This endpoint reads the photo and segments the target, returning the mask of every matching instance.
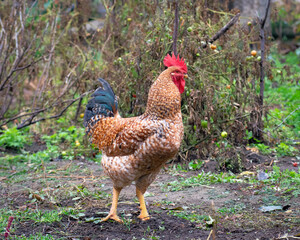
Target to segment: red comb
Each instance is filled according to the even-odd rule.
[[[173,52],[172,54],[172,58],[169,54],[164,58],[163,62],[166,67],[177,66],[181,68],[182,72],[187,73],[187,67],[184,59],[179,57],[180,56],[176,57]]]

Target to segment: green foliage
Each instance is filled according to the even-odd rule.
[[[231,203],[227,202],[226,201],[226,206],[230,205],[234,205],[232,206],[219,208],[218,211],[219,213],[224,214],[235,214],[241,212],[243,212],[246,208],[245,204],[243,203],[229,202]]]
[[[299,107],[300,101],[300,91],[299,84],[297,85],[296,81],[300,76],[300,50],[284,55],[279,54],[273,49],[272,53],[269,57],[271,65],[273,66],[271,75],[269,77],[265,82],[265,95],[267,104],[276,106],[268,111],[267,117],[265,120],[265,130],[270,133],[273,138],[270,140],[278,139],[286,141],[292,141],[300,138],[300,111]]]
[[[195,186],[208,185],[220,183],[234,182],[235,176],[233,175],[229,175],[225,173],[215,174],[209,172],[207,173],[203,172],[200,173],[196,176],[189,177],[187,178],[179,177],[178,180],[173,181],[168,183],[162,184],[162,190],[165,191],[179,191],[185,188],[193,187]]]
[[[295,147],[291,146],[288,145],[282,142],[283,143],[281,143],[277,146],[275,148],[276,153],[280,156],[295,156],[295,153],[298,152],[299,152]]]
[[[0,129],[0,146],[2,146],[16,149],[20,150],[20,149],[24,148],[24,145],[29,143],[28,131],[29,129],[28,128],[21,131],[19,130],[15,127],[2,131]]]
[[[282,3],[277,3],[276,6],[277,10],[276,12],[277,18],[275,19],[271,22],[272,36],[279,39],[284,42],[288,42],[296,38],[297,37],[297,33],[299,33],[300,27],[299,19],[300,15],[298,10],[297,7],[297,1],[289,1],[287,2]]]
[[[247,78],[258,79],[258,64],[256,59],[247,63],[246,59],[250,54],[249,44],[254,36],[254,32],[247,33],[241,30],[237,25],[230,30],[230,34],[226,35],[226,40],[220,40],[216,42],[217,50],[209,48],[201,48],[201,44],[208,36],[212,36],[229,21],[232,15],[226,11],[222,12],[212,11],[208,22],[200,2],[182,2],[181,7],[177,48],[180,55],[186,59],[188,66],[190,79],[186,81],[186,94],[182,95],[182,107],[185,135],[182,147],[183,152],[196,145],[202,155],[207,155],[205,151],[213,145],[211,138],[220,138],[219,133],[226,130],[230,139],[236,142],[245,142],[243,138],[248,123],[245,109],[251,106],[255,92]],[[120,99],[120,111],[124,117],[141,114],[145,110],[149,87],[163,69],[162,62],[165,55],[172,50],[173,19],[174,9],[164,1],[158,2],[154,8],[144,3],[137,4],[131,1],[124,4],[116,3],[115,9],[119,14],[114,16],[110,11],[106,19],[115,18],[119,25],[107,25],[108,29],[103,29],[103,32],[110,31],[116,33],[105,46],[111,46],[108,60],[114,59],[113,64],[108,63],[108,67],[105,71],[109,76]],[[210,3],[210,9],[217,8],[217,3]],[[233,120],[238,116],[240,121]],[[207,138],[204,142],[200,140]],[[195,11],[195,15],[190,13]],[[136,99],[131,96],[136,95]],[[238,130],[239,134],[235,134]]]
[[[252,177],[247,179],[243,179],[233,174],[224,173],[216,174],[210,172],[206,173],[203,171],[196,176],[192,176],[187,178],[180,177],[176,180],[168,183],[161,184],[162,191],[180,191],[184,189],[197,186],[224,183],[242,182],[246,182],[250,184],[261,184],[261,181],[257,180],[256,175]],[[298,173],[294,171],[287,170],[281,171],[279,167],[273,166],[273,171],[269,173],[269,178],[263,181],[264,184],[269,187],[275,187],[275,186],[292,190],[298,189],[300,186],[300,167]]]
[[[66,128],[61,128],[57,130],[55,134],[49,135],[43,135],[42,138],[46,143],[49,150],[53,148],[57,149],[58,156],[62,157],[64,159],[73,159],[77,156],[86,155],[84,156],[90,157],[91,152],[95,150],[96,152],[96,148],[93,148],[87,140],[85,133],[85,129],[82,127],[70,126]],[[98,154],[95,159],[91,158],[96,161],[100,161],[102,155]],[[59,121],[65,118],[61,118],[57,121]]]
[[[53,210],[54,211],[47,211],[43,212],[37,211],[32,213],[30,212],[26,213],[24,218],[26,218],[32,220],[36,222],[44,223],[59,222],[61,219],[61,217],[57,211]]]
[[[57,239],[55,240],[64,239],[62,238],[56,238],[51,235],[42,233],[41,231],[40,233],[32,234],[29,236],[15,236],[14,239],[17,240],[53,240]]]
[[[35,167],[37,166],[36,164],[40,164],[49,160],[57,158],[60,155],[58,146],[49,146],[46,150],[42,151],[39,151],[35,153],[29,153],[25,151],[18,155],[7,155],[4,157],[0,157],[0,163],[4,166],[10,166],[8,167],[17,166],[24,167],[24,163],[34,164],[35,165],[31,165]]]
[[[268,146],[262,143],[258,143],[260,144],[255,144],[255,145],[260,152],[265,155],[269,154],[273,152],[273,149],[272,149]]]
[[[256,93],[259,89],[256,81],[259,77],[259,71],[258,60],[250,56],[249,44],[254,37],[255,31],[248,33],[242,32],[238,27],[234,28],[231,35],[226,35],[226,41],[217,42],[217,50],[213,52],[211,48],[201,49],[198,43],[204,40],[203,32],[211,36],[229,20],[230,16],[225,13],[221,14],[212,11],[209,28],[202,20],[203,16],[201,10],[197,11],[195,16],[188,14],[192,8],[198,8],[191,3],[184,3],[181,7],[182,11],[180,22],[178,46],[180,55],[185,57],[188,65],[190,80],[186,84],[186,94],[182,94],[183,102],[182,109],[185,133],[184,141],[181,148],[181,152],[193,151],[195,146],[201,157],[214,153],[206,150],[212,148],[212,144],[221,140],[219,132],[226,131],[231,145],[245,143],[252,138],[251,123],[249,117]],[[140,103],[132,110],[135,115],[142,113],[145,105],[149,84],[148,79],[153,77],[161,71],[152,59],[154,55],[159,62],[166,52],[171,49],[171,38],[172,28],[167,24],[173,10],[166,7],[159,15],[155,10],[146,8],[147,6],[140,7],[139,11],[144,11],[141,16],[131,10],[136,6],[132,2],[122,8],[117,7],[120,11],[120,26],[109,26],[119,33],[118,37],[123,40],[114,45],[116,49],[124,47],[124,51],[114,52],[114,64],[113,68],[115,72],[111,75],[116,82],[120,82],[119,75],[126,76],[123,80],[130,91],[123,92],[123,89],[118,89],[121,97],[121,111],[127,116],[132,116],[131,107],[136,102]],[[291,54],[287,55],[287,60],[284,65],[291,64],[289,78],[284,79],[284,83],[297,76],[299,71],[295,55]],[[129,32],[129,29],[141,23],[143,26],[143,30]],[[238,165],[238,155],[232,159],[228,159],[230,165]],[[295,133],[281,131],[279,137],[291,136]],[[143,93],[137,96],[137,100],[132,99],[132,93]],[[138,85],[131,80],[137,78],[142,79]],[[272,131],[276,124],[270,122],[269,126]],[[154,22],[154,25],[148,25],[143,22]],[[127,20],[129,16],[132,20],[129,24]],[[266,69],[267,73],[274,70]],[[153,14],[148,14],[148,11],[153,11]],[[283,70],[284,78],[287,74]],[[268,58],[272,64],[272,58]],[[286,112],[290,113],[291,108]],[[239,120],[235,121],[236,116]],[[237,169],[241,167],[232,167]]]
[[[31,220],[37,223],[47,223],[58,222],[61,220],[61,216],[60,216],[58,211],[54,210],[50,211],[44,211],[38,210],[28,209],[24,211],[18,210],[12,210],[4,208],[0,208],[0,234],[2,235],[3,231],[5,231],[5,227],[7,226],[7,222],[10,215],[14,217],[14,222],[19,222]]]
[[[59,148],[56,146],[49,146],[46,150],[35,153],[26,154],[26,158],[28,161],[29,162],[38,163],[44,161],[48,161],[52,159],[57,158],[59,155]]]
[[[45,140],[48,145],[49,145],[56,144],[54,145],[66,144],[69,146],[75,147],[76,145],[76,139],[78,142],[80,138],[81,142],[82,140],[85,135],[85,129],[82,127],[70,126],[67,128],[62,128],[57,131],[57,133],[53,133],[55,134],[49,136],[45,135],[42,136],[42,139]]]
[[[187,210],[182,211],[170,210],[169,213],[170,214],[187,220],[196,223],[204,223],[209,221],[210,219],[211,218],[207,215],[202,215],[195,213],[191,213],[191,211]]]
[[[198,170],[202,167],[204,162],[200,160],[193,160],[189,162],[188,165],[189,169],[192,170]]]
[[[59,214],[61,215],[65,215],[77,220],[80,218],[84,217],[86,215],[83,212],[83,210],[75,209],[77,208],[67,207],[69,208],[64,208],[60,210]]]
[[[148,91],[153,82],[164,68],[162,62],[165,55],[172,50],[174,7],[166,1],[159,1],[152,4],[134,1],[118,2],[111,8],[104,2],[107,14],[102,28],[87,32],[84,26],[89,20],[88,15],[75,5],[74,11],[67,11],[74,1],[70,0],[58,4],[52,0],[42,2],[35,2],[31,7],[29,3],[21,5],[27,13],[24,26],[26,35],[23,39],[35,39],[27,53],[25,61],[21,67],[34,62],[41,58],[34,66],[35,71],[29,74],[26,68],[18,76],[12,75],[15,81],[22,83],[13,93],[19,103],[14,110],[11,106],[5,117],[9,118],[24,109],[30,114],[40,108],[47,108],[46,112],[39,113],[36,118],[58,114],[71,99],[79,98],[81,94],[97,87],[96,78],[100,76],[108,79],[119,98],[120,114],[125,117],[138,115],[144,112],[148,96]],[[185,92],[182,96],[182,110],[185,134],[180,153],[196,153],[199,158],[217,156],[221,166],[229,166],[229,170],[241,171],[239,153],[231,157],[222,155],[228,148],[224,150],[220,133],[224,131],[228,133],[228,144],[233,146],[253,140],[250,115],[256,109],[255,100],[258,90],[259,68],[258,57],[252,57],[250,47],[257,38],[257,32],[251,26],[247,32],[237,24],[213,44],[218,48],[202,47],[208,37],[212,36],[232,18],[233,14],[223,8],[223,12],[215,10],[220,8],[219,2],[208,2],[209,15],[205,9],[201,1],[181,2],[177,48],[180,55],[186,59],[190,77],[186,82]],[[265,130],[271,138],[266,140],[273,143],[283,142],[287,143],[299,138],[300,127],[299,123],[300,111],[295,111],[299,103],[299,88],[294,81],[299,78],[299,60],[300,50],[283,55],[271,47],[271,54],[267,53],[266,76],[266,102],[270,104],[281,104],[278,108],[271,107],[265,120]],[[75,127],[78,123],[75,114],[82,113],[89,97],[85,95],[80,105],[74,104],[55,123],[50,121],[37,123],[43,131],[48,127],[54,130],[54,135],[41,137],[46,141],[48,148],[52,145],[58,146],[63,159],[70,159],[86,153],[87,143],[84,139],[84,128]],[[32,103],[21,96],[28,84],[25,79],[44,79],[45,86],[40,86],[40,102]],[[8,9],[14,5],[10,2],[0,8],[0,12],[6,25],[21,24],[17,21],[11,22]],[[20,149],[25,146],[22,140],[8,140],[6,146],[1,139],[2,134],[0,138],[0,145]],[[10,46],[10,61],[4,69],[10,69],[17,56],[15,46]],[[290,17],[284,8],[280,8],[279,18],[284,19]],[[194,162],[189,164],[188,168],[196,170],[200,168],[200,164]],[[87,9],[95,13],[93,7],[86,5]],[[50,59],[48,49],[54,49]],[[20,29],[17,25],[11,29]],[[270,149],[264,148],[266,154]]]
[[[299,190],[300,186],[300,168],[298,168],[298,172],[288,170],[288,169],[281,171],[279,167],[278,166],[274,166],[273,168],[273,172],[271,174],[270,178],[263,181],[267,184],[269,184],[273,187],[282,188],[280,189],[285,189],[286,191],[290,191]]]
[[[197,160],[192,160],[187,163],[188,164],[181,163],[183,164],[173,164],[171,168],[168,170],[172,171],[177,172],[187,172],[188,170],[192,170],[192,171],[201,169],[202,165],[203,167],[204,162],[199,159]]]

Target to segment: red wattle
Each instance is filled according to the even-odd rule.
[[[178,78],[174,77],[173,80],[174,83],[177,87],[181,95],[184,91],[185,83],[185,81],[183,77]]]
[[[181,94],[184,92],[185,84],[185,80],[183,79],[179,81],[181,82],[180,83],[179,90]]]

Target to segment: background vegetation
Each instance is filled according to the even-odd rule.
[[[123,117],[136,116],[143,113],[146,106],[149,88],[164,68],[162,61],[166,54],[172,52],[175,5],[175,1],[102,1],[103,9],[99,9],[99,1],[52,0],[36,1],[14,1],[0,1],[0,173],[2,202],[4,207],[0,209],[0,235],[4,234],[9,216],[16,218],[11,232],[20,231],[20,239],[55,239],[51,236],[35,230],[36,234],[23,236],[22,225],[27,230],[33,225],[56,229],[57,236],[62,236],[61,227],[51,223],[62,222],[66,224],[99,223],[100,218],[89,215],[87,208],[92,206],[93,201],[102,202],[111,198],[103,186],[109,183],[96,174],[100,172],[101,152],[91,146],[82,125],[85,107],[91,94],[98,86],[97,78],[101,77],[110,82],[119,99],[119,111]],[[177,52],[188,64],[188,78],[185,91],[182,95],[182,108],[184,127],[184,140],[177,156],[167,167],[169,181],[163,182],[158,186],[163,194],[204,186],[211,190],[211,199],[222,198],[233,195],[229,191],[236,191],[235,184],[239,184],[241,201],[232,200],[216,210],[194,206],[190,209],[176,206],[172,201],[157,201],[152,208],[161,207],[168,216],[175,216],[194,222],[197,228],[208,229],[217,226],[211,221],[217,219],[230,229],[238,216],[242,231],[251,225],[254,230],[266,224],[274,229],[284,225],[284,231],[299,226],[299,209],[294,208],[299,192],[300,89],[299,6],[293,1],[284,1],[283,5],[273,3],[270,15],[270,23],[266,30],[266,60],[264,66],[265,96],[263,109],[259,104],[261,50],[259,35],[259,19],[243,17],[215,42],[209,43],[210,39],[240,11],[231,7],[232,1],[179,1],[179,24],[177,44]],[[278,223],[275,215],[264,216],[244,210],[249,202],[243,195],[248,193],[266,205],[291,204],[293,209],[283,217],[283,222]],[[149,227],[141,233],[155,240],[155,234],[168,228],[162,222],[152,224],[160,229],[155,231]],[[229,184],[233,188],[219,195],[208,185]],[[130,230],[135,223],[123,212],[125,230]],[[263,126],[258,125],[262,111]],[[279,163],[285,164],[285,170],[278,167]]]
[[[97,86],[97,77],[103,77],[109,81],[119,97],[119,110],[124,117],[139,115],[145,110],[149,88],[155,79],[163,69],[162,62],[164,56],[172,50],[174,14],[174,3],[166,1],[149,3],[129,1],[124,3],[119,1],[102,1],[106,12],[105,19],[97,19],[95,27],[91,28],[86,27],[91,20],[90,16],[97,16],[88,1],[77,4],[73,1],[39,1],[31,2],[5,1],[1,5],[1,84],[0,88],[2,104],[1,108],[0,123],[3,129],[17,127],[4,133],[1,146],[23,148],[21,142],[15,141],[26,126],[31,126],[26,131],[28,136],[66,132],[71,128],[76,132],[83,132],[81,118],[89,95]],[[280,54],[271,34],[267,39],[266,88],[266,104],[263,111],[265,119],[263,129],[258,127],[259,109],[258,101],[260,52],[257,19],[248,19],[248,25],[236,24],[217,41],[205,48],[206,42],[236,14],[236,10],[228,11],[228,3],[222,4],[210,2],[204,6],[202,1],[188,2],[180,3],[180,15],[177,48],[180,55],[185,58],[188,64],[189,74],[185,92],[182,96],[182,107],[185,135],[178,160],[189,161],[193,159],[214,158],[219,161],[219,167],[227,167],[228,161],[232,171],[240,171],[242,167],[242,152],[232,147],[252,143],[284,146],[295,142],[299,135],[299,66],[299,49],[286,55]],[[294,23],[298,16],[291,7],[278,8],[274,13],[273,33],[277,31],[276,25],[280,24],[288,16],[289,26],[300,27]],[[72,139],[82,144],[88,144],[82,133]],[[254,131],[263,132],[263,139],[254,139]],[[225,139],[220,135],[225,130],[228,135]],[[289,147],[289,155],[296,151],[293,147]],[[10,134],[14,137],[12,141],[5,137]],[[282,33],[280,37],[288,41],[287,36]],[[251,55],[252,49],[257,50],[257,54]]]

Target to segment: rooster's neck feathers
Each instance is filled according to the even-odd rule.
[[[172,66],[167,69],[160,74],[158,78],[151,87],[149,92],[147,106],[146,111],[144,115],[152,117],[156,119],[160,119],[171,118],[181,111],[181,98],[179,90],[173,82],[171,77],[171,73],[177,70],[179,68],[176,66]]]

